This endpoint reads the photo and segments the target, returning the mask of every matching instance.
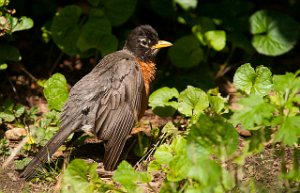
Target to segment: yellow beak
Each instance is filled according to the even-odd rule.
[[[155,49],[160,49],[160,48],[172,46],[173,44],[167,41],[161,40],[159,40],[157,44],[154,45],[150,48]]]

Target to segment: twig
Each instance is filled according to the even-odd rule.
[[[3,169],[8,165],[21,150],[28,140],[28,136],[26,136],[26,137],[22,139],[22,141],[18,144],[16,148],[14,148],[11,154],[4,162],[2,166]]]
[[[34,76],[28,71],[27,70],[24,66],[21,66],[21,70],[30,77],[33,81],[37,82],[39,80]]]

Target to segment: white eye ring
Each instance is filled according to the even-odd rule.
[[[148,48],[149,44],[150,44],[150,40],[148,40],[145,38],[141,38],[140,40],[139,38],[139,43],[140,41],[141,45]]]

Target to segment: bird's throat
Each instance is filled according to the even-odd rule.
[[[139,60],[138,61],[138,62],[140,66],[140,70],[141,70],[144,82],[146,95],[147,97],[149,94],[149,87],[150,83],[154,80],[156,72],[156,68],[155,63],[151,62],[146,62]]]

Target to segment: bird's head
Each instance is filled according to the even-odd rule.
[[[133,54],[141,60],[146,61],[150,61],[154,60],[155,57],[158,52],[159,49],[164,47],[168,47],[172,45],[171,43],[166,41],[161,40],[160,41],[157,33],[151,26],[147,25],[143,25],[136,27],[129,35],[124,46],[124,49],[126,49],[133,53]]]

